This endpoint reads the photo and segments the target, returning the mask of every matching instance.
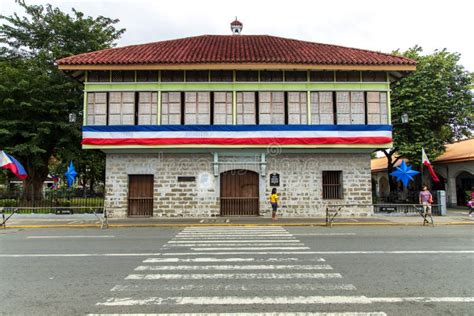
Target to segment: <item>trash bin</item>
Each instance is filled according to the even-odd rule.
[[[437,190],[439,191],[435,191],[435,195],[436,201],[437,206],[436,215],[446,216],[447,215],[446,196],[446,192],[443,190]]]

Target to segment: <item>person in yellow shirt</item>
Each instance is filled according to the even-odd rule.
[[[276,218],[279,197],[277,193],[277,189],[273,187],[270,198],[270,202],[272,207],[272,219],[275,220]]]

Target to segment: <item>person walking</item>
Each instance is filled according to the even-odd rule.
[[[421,204],[423,208],[424,223],[428,222],[426,218],[428,216],[432,217],[431,216],[431,205],[433,202],[433,200],[431,192],[429,191],[427,186],[426,185],[422,187],[422,191],[420,191],[419,196],[419,204]]]
[[[279,196],[278,198],[277,189],[275,188],[273,188],[270,197],[270,201],[272,208],[272,220],[276,220],[278,204]]]

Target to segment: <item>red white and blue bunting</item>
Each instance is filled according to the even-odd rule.
[[[334,145],[384,145],[392,142],[392,127],[388,125],[155,125],[145,126],[83,126],[83,145],[112,146],[128,145],[159,146],[208,145],[243,147],[248,146],[258,146],[279,145],[291,147],[293,145],[297,146]]]

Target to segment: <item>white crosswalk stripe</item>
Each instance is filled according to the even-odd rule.
[[[287,274],[279,273],[228,273],[224,274],[220,273],[215,273],[211,274],[130,274],[124,279],[129,280],[199,280],[216,279],[239,280],[272,279],[270,280],[283,279],[325,279],[342,278],[342,275],[338,273],[285,273]]]
[[[344,278],[340,273],[332,272],[333,267],[303,243],[282,227],[190,227],[184,229],[163,246],[159,255],[145,259],[124,280],[124,284],[115,285],[110,291],[117,295],[97,304],[101,309],[127,306],[141,311],[140,306],[159,306],[161,311],[169,311],[158,315],[200,315],[192,306],[208,305],[209,310],[217,313],[206,313],[206,315],[281,315],[314,316],[312,315],[377,316],[386,315],[382,312],[369,312],[317,313],[278,311],[278,306],[287,305],[343,304],[344,298],[333,294],[350,293],[357,290],[354,285],[341,282]],[[224,309],[220,314],[218,306],[232,306],[261,305],[259,313],[250,313],[245,311],[229,312]],[[369,304],[370,299],[360,296],[347,296],[358,304]],[[186,313],[173,313],[173,306],[186,306]],[[273,293],[275,296],[262,296],[258,293]],[[275,304],[275,299],[282,299],[281,303]],[[290,292],[293,296],[281,296]],[[245,296],[249,292],[253,296]]]
[[[91,316],[99,316],[97,315],[106,316],[130,315],[143,316],[386,316],[387,314],[383,312],[322,312],[265,312],[261,313],[164,313],[142,314],[144,313],[136,314],[88,314]]]
[[[229,271],[238,270],[330,270],[333,268],[329,265],[208,265],[204,266],[200,265],[174,265],[169,266],[138,266],[134,271],[174,271],[183,270],[187,271],[208,270],[216,271],[217,270],[231,270]]]
[[[213,258],[200,257],[196,258],[149,258],[144,260],[143,263],[160,263],[181,262],[293,262],[300,261],[300,258]],[[310,261],[325,262],[325,259],[321,258],[310,258],[305,261]]]
[[[260,244],[273,243],[300,243],[300,241],[298,240],[278,239],[266,240],[252,239],[248,240],[240,239],[236,239],[234,240],[215,241],[213,240],[203,240],[187,241],[181,240],[177,241],[173,240],[168,242],[168,244],[189,244],[191,243],[196,244],[207,243],[205,244],[220,243],[256,243]]]
[[[123,292],[145,291],[156,292],[161,290],[172,291],[193,291],[200,292],[205,291],[207,292],[212,291],[216,292],[229,291],[239,292],[246,291],[264,291],[268,289],[268,285],[259,283],[237,284],[187,284],[183,285],[155,283],[138,284],[116,285],[110,290],[113,292]],[[317,283],[313,280],[311,284],[280,284],[271,290],[280,292],[285,291],[353,291],[357,289],[353,284],[334,283]]]

